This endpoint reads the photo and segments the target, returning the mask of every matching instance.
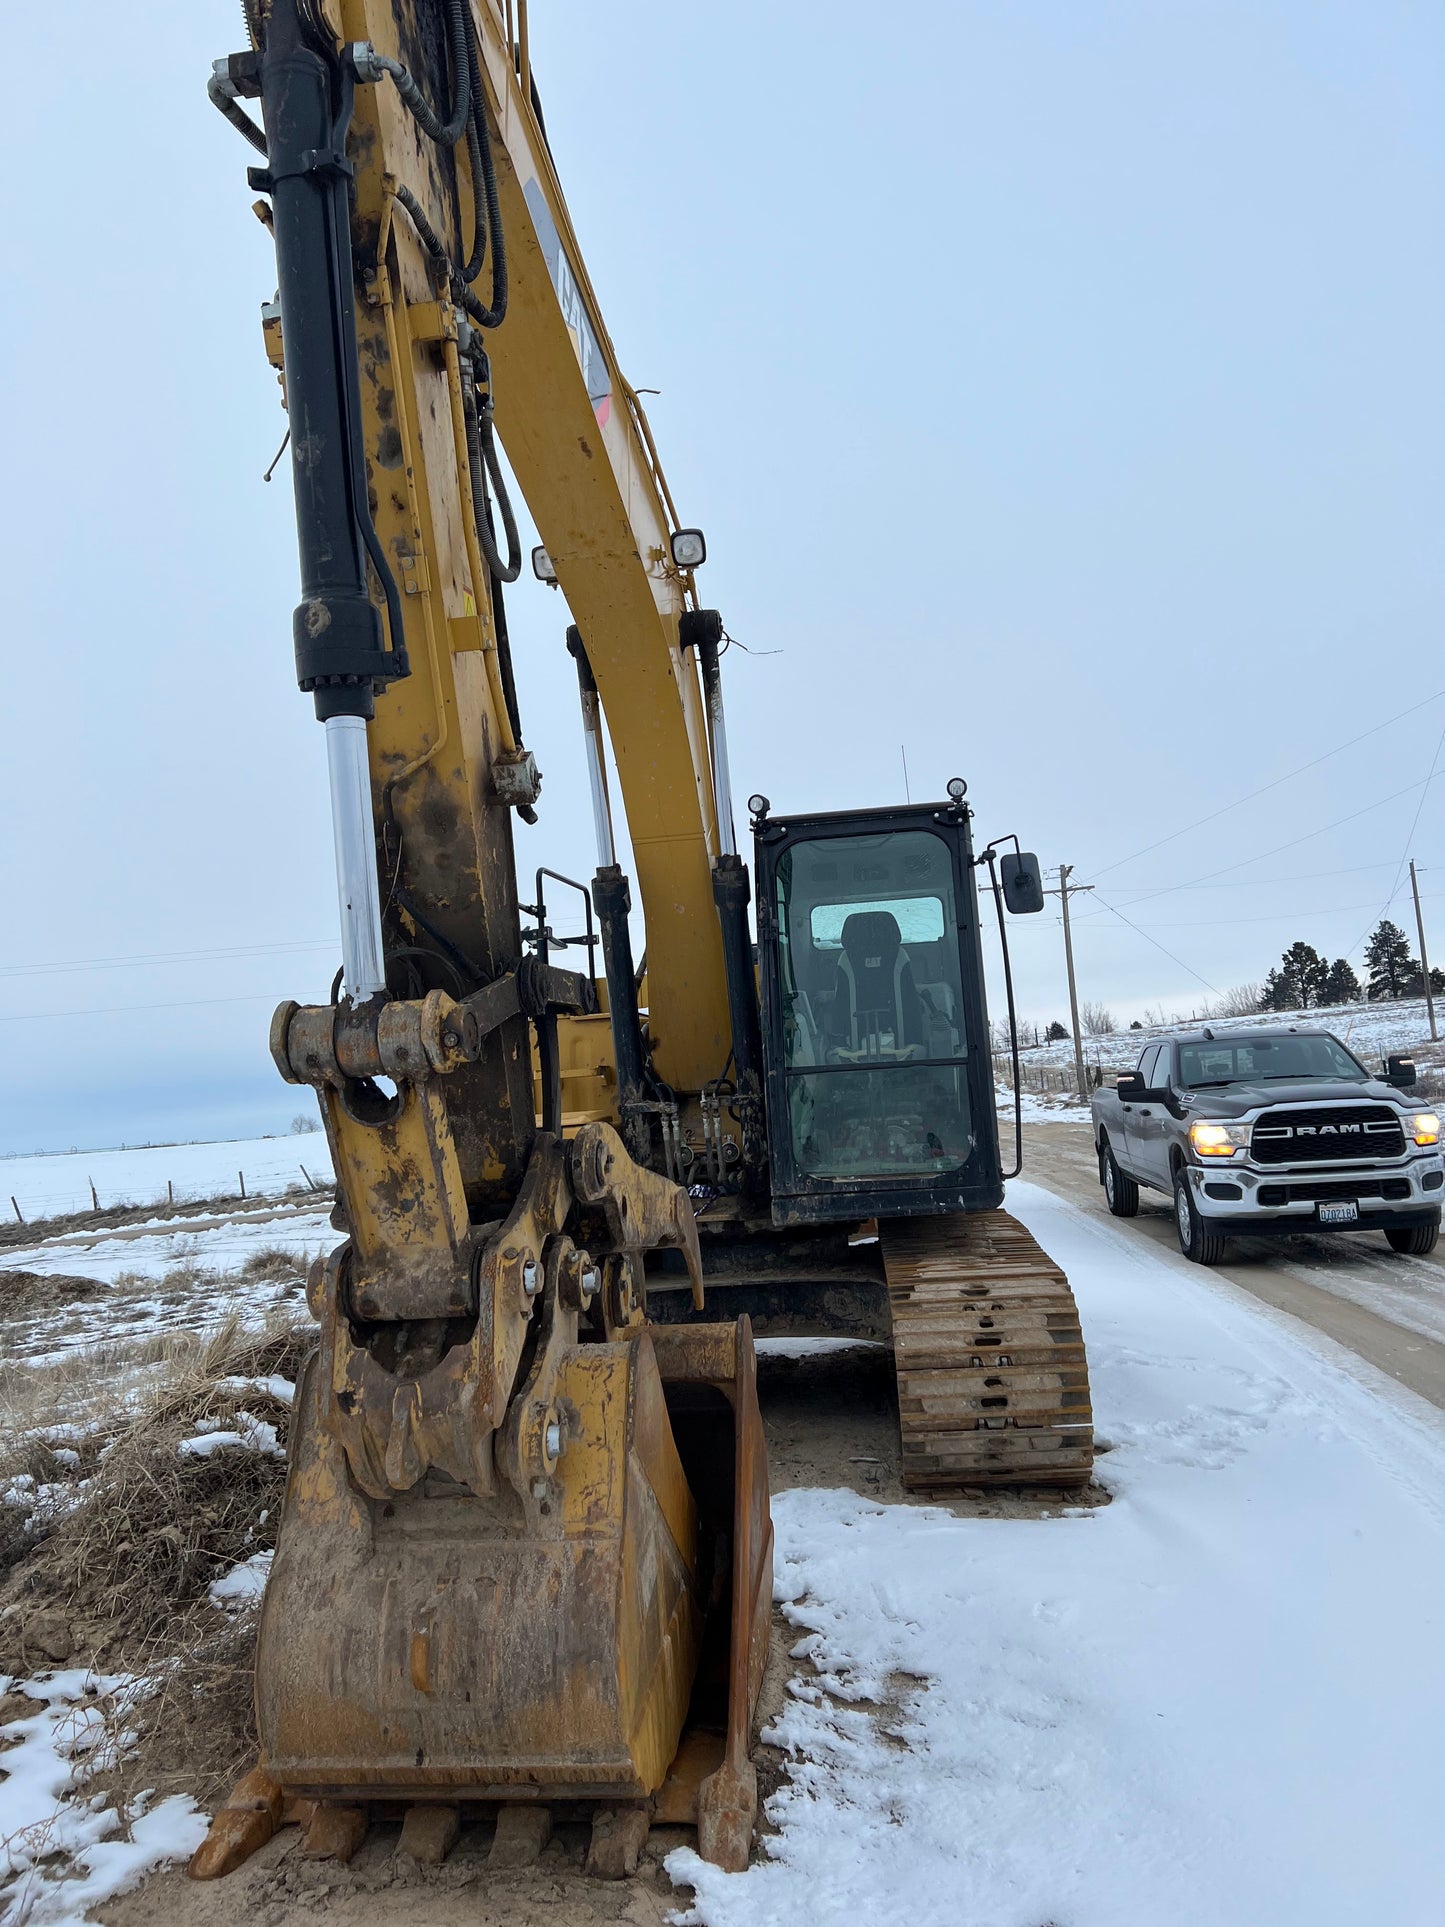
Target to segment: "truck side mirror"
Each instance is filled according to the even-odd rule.
[[[1014,914],[1040,912],[1044,906],[1044,891],[1038,857],[1033,852],[1003,853],[1000,858],[1000,879],[1005,905]]]
[[[1147,1088],[1141,1075],[1136,1071],[1127,1071],[1119,1074],[1114,1089],[1122,1102],[1141,1101]]]
[[[1385,1058],[1384,1067],[1384,1078],[1386,1082],[1398,1089],[1407,1089],[1413,1087],[1417,1080],[1415,1063],[1411,1060],[1392,1053]]]

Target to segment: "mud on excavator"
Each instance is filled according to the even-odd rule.
[[[918,1492],[1085,1482],[1093,1452],[1086,1361],[1067,1281],[1007,1215],[984,997],[978,871],[985,866],[996,912],[1042,908],[1038,863],[1006,838],[976,853],[962,781],[940,803],[828,815],[779,814],[752,798],[757,948],[748,922],[752,879],[735,841],[720,663],[726,632],[696,595],[706,540],[677,516],[640,401],[621,375],[555,176],[530,57],[526,0],[245,0],[249,46],[215,64],[210,98],[259,153],[248,177],[276,246],[278,292],[262,323],[288,414],[302,582],[293,635],[298,679],[325,728],[344,959],[330,1003],[278,1009],[270,1044],[281,1077],[317,1091],[336,1172],[339,1244],[308,1281],[319,1340],[298,1388],[286,1500],[260,1622],[256,1685],[261,1758],[219,1813],[191,1868],[199,1878],[229,1872],[289,1817],[306,1825],[308,1852],[349,1857],[374,1812],[403,1816],[403,1848],[438,1858],[476,1802],[498,1808],[493,1862],[512,1865],[542,1843],[552,1802],[590,1807],[594,1871],[629,1872],[651,1819],[696,1824],[701,1853],[729,1868],[747,1863],[757,1799],[749,1748],[770,1623],[772,1533],[751,1331],[848,1333],[890,1341],[897,1360],[904,1485]],[[511,817],[535,823],[540,781],[517,708],[503,594],[524,563],[497,440],[543,538],[532,571],[565,594],[599,854],[590,888],[538,869],[530,903],[519,901]],[[629,936],[632,882],[616,860],[604,730],[620,785],[647,939],[640,969]]]

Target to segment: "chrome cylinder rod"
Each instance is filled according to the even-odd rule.
[[[736,856],[737,849],[732,806],[725,717],[720,678],[716,676],[707,690],[713,785],[717,816],[719,855]]]
[[[337,715],[326,718],[325,725],[341,930],[344,988],[353,1002],[361,1002],[385,989],[379,886],[376,860],[365,720],[359,716]]]
[[[597,861],[600,869],[616,864],[615,846],[603,749],[600,698],[595,688],[581,693],[588,776],[597,848]]]

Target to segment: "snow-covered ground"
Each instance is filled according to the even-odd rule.
[[[213,1219],[171,1221],[166,1225],[74,1232],[0,1250],[0,1271],[86,1278],[113,1288],[113,1296],[100,1312],[93,1297],[36,1311],[6,1332],[8,1357],[34,1364],[51,1363],[94,1346],[101,1336],[111,1348],[140,1343],[169,1331],[204,1332],[237,1315],[248,1325],[261,1325],[283,1299],[300,1305],[299,1274],[310,1260],[339,1242],[325,1209],[264,1205],[252,1211]],[[298,1260],[295,1274],[264,1262],[282,1252]],[[5,1289],[0,1283],[0,1319],[5,1316]]]
[[[106,1799],[87,1796],[87,1783],[125,1746],[129,1716],[152,1689],[148,1682],[127,1676],[102,1676],[84,1669],[68,1669],[18,1682],[0,1676],[0,1691],[19,1685],[36,1711],[5,1724],[4,1778],[0,1782],[0,1878],[13,1878],[0,1919],[6,1927],[81,1927],[91,1907],[133,1887],[154,1866],[189,1855],[204,1836],[206,1821],[188,1796],[175,1795],[157,1802],[148,1794],[129,1813],[129,1837],[121,1837],[122,1817]]]
[[[742,1875],[725,1875],[683,1850],[667,1864],[698,1891],[683,1920],[721,1927],[830,1927],[843,1919],[917,1927],[1158,1927],[1167,1920],[1191,1927],[1438,1927],[1445,1918],[1445,1826],[1441,1826],[1439,1748],[1445,1724],[1445,1432],[1438,1421],[1261,1314],[1243,1294],[1035,1187],[1016,1183],[1009,1201],[1074,1281],[1088,1340],[1109,1507],[1039,1520],[959,1518],[940,1508],[881,1505],[846,1491],[795,1490],[775,1500],[777,1597],[799,1637],[800,1678],[770,1738],[791,1753],[789,1779],[772,1801],[768,1857]]]
[[[166,1201],[170,1184],[177,1202],[237,1194],[241,1175],[248,1195],[275,1196],[311,1181],[329,1187],[332,1173],[326,1138],[317,1132],[243,1140],[133,1148],[0,1159],[0,1207],[10,1216],[12,1196],[26,1220],[91,1210],[93,1180],[101,1208]]]

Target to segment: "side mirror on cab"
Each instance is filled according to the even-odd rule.
[[[1384,1061],[1384,1081],[1399,1089],[1407,1089],[1413,1087],[1417,1080],[1416,1067],[1414,1061],[1395,1054],[1389,1054]]]
[[[1141,1075],[1136,1071],[1121,1072],[1116,1080],[1115,1087],[1116,1092],[1122,1102],[1142,1101],[1147,1088]]]
[[[1041,912],[1044,906],[1044,892],[1039,861],[1035,854],[1027,852],[1001,854],[999,862],[1000,879],[1005,905],[1014,914]]]

